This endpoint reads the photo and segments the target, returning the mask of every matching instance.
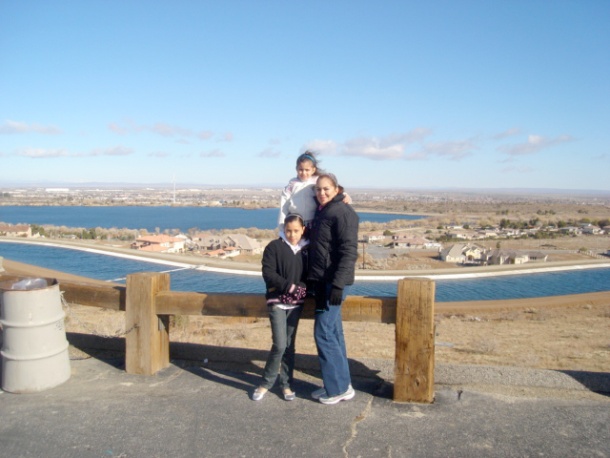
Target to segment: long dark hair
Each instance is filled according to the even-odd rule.
[[[337,178],[334,174],[330,173],[323,173],[319,175],[318,175],[317,179],[318,181],[322,178],[326,178],[332,181],[333,184],[338,190],[339,195],[344,193],[344,188],[338,183],[338,179]]]
[[[317,176],[325,172],[319,166],[319,161],[316,155],[313,151],[308,150],[303,153],[299,155],[296,161],[296,165],[297,169],[301,163],[308,161],[312,163],[316,170],[313,175]]]
[[[284,221],[284,225],[286,225],[292,222],[297,221],[299,222],[302,227],[305,227],[304,221],[303,217],[299,214],[295,213],[290,213],[285,217]]]

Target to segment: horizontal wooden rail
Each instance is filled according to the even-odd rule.
[[[187,292],[169,291],[157,292],[156,299],[156,310],[158,315],[193,315],[239,317],[268,317],[268,312],[263,294],[240,294]],[[126,310],[126,287],[114,285],[98,285],[69,281],[61,281],[61,289],[66,302],[121,311]],[[345,321],[375,322],[392,324],[396,322],[396,297],[348,296],[344,302],[342,316]],[[313,318],[313,299],[307,298],[302,318]]]
[[[64,299],[69,303],[72,303],[89,306],[93,306],[121,311],[126,311],[126,287],[115,285],[101,285],[77,282],[67,281],[62,280],[60,284]]]
[[[156,309],[158,315],[193,315],[216,316],[249,317],[268,317],[268,311],[264,296],[260,294],[239,294],[179,292],[165,290],[158,293],[156,297]],[[379,322],[384,323],[395,323],[396,311],[396,297],[376,297],[348,296],[343,305],[342,316],[345,321]],[[314,305],[313,299],[307,298],[302,317],[307,318],[313,318]]]

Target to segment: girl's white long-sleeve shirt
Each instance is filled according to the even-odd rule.
[[[301,181],[298,177],[291,179],[283,191],[281,196],[280,209],[278,220],[278,225],[281,231],[283,230],[283,224],[287,215],[291,213],[297,213],[302,216],[306,226],[312,221],[316,210],[317,204],[315,200],[315,184],[317,180],[317,176],[312,176],[306,181]]]

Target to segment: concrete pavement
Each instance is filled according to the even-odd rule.
[[[557,457],[610,457],[610,374],[548,371],[505,367],[437,366],[435,377],[435,402],[431,405],[394,403],[391,399],[392,361],[351,360],[355,399],[332,406],[325,406],[309,398],[309,393],[320,385],[315,357],[299,355],[295,386],[297,400],[285,402],[276,388],[260,402],[251,402],[249,395],[258,382],[267,352],[202,346],[172,345],[172,366],[150,377],[125,374],[121,353],[86,349],[93,344],[89,336],[69,335],[70,344],[81,350],[73,353],[71,379],[60,386],[33,394],[0,393],[0,455],[9,457],[230,457],[471,457],[475,456],[498,457],[548,456]],[[186,354],[195,360],[181,359]],[[114,342],[120,351],[120,340]]]

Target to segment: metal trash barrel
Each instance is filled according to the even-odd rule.
[[[60,385],[69,379],[71,374],[69,355],[64,323],[65,314],[62,307],[61,295],[57,280],[51,279],[20,277],[4,278],[0,285],[0,323],[3,329],[2,347],[0,353],[2,360],[2,390],[14,393],[28,393],[37,392]]]

